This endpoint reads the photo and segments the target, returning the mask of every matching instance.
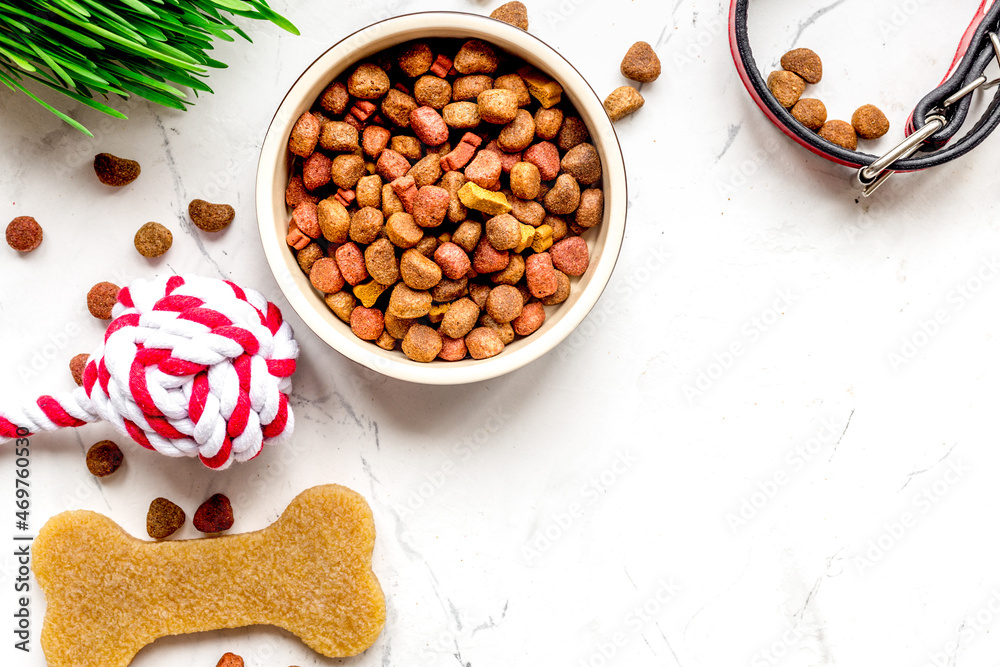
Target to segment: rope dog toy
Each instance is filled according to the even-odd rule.
[[[1000,94],[994,97],[985,113],[963,137],[948,145],[965,124],[972,102],[971,94],[977,90],[995,86],[999,81],[989,82],[984,72],[993,59],[1000,59],[1000,2],[983,0],[972,22],[963,36],[954,59],[941,84],[919,102],[907,122],[905,140],[882,157],[845,149],[823,139],[800,124],[770,94],[765,80],[757,68],[749,42],[747,24],[748,0],[731,0],[729,26],[731,51],[740,77],[751,96],[765,115],[787,135],[804,147],[827,160],[858,169],[855,180],[867,198],[895,172],[913,172],[946,163],[964,155],[982,143],[1000,124]]]
[[[0,408],[0,442],[40,431],[51,431],[103,420],[112,423],[118,431],[144,447],[172,457],[199,457],[207,467],[220,470],[255,457],[265,444],[279,443],[290,437],[295,423],[287,400],[299,350],[290,326],[283,320],[279,309],[257,292],[224,280],[177,275],[148,281],[139,279],[119,292],[103,342],[92,353],[85,368],[82,387],[59,397],[45,396],[19,410]]]

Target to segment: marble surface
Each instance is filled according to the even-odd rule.
[[[333,481],[358,489],[371,503],[379,533],[373,562],[388,599],[388,622],[377,644],[359,658],[323,660],[282,630],[252,628],[161,640],[140,653],[134,666],[213,665],[225,650],[242,654],[250,665],[681,665],[996,665],[1000,603],[996,497],[998,371],[997,274],[1000,233],[994,192],[996,139],[956,163],[893,181],[872,203],[858,203],[845,170],[823,162],[783,138],[755,109],[733,72],[725,31],[726,2],[532,0],[532,31],[564,53],[602,94],[621,84],[617,60],[637,38],[652,42],[664,62],[664,76],[643,88],[647,107],[617,126],[630,176],[630,216],[624,250],[608,290],[579,331],[546,357],[512,375],[473,386],[429,389],[387,379],[340,358],[286,310],[303,348],[293,402],[299,424],[293,443],[221,474],[129,447],[125,469],[99,483],[84,468],[85,448],[114,432],[106,425],[32,438],[32,527],[64,509],[99,510],[139,536],[150,499],[166,495],[189,512],[214,492],[231,495],[240,532],[267,526],[300,490]],[[82,111],[98,138],[86,139],[5,90],[0,93],[0,219],[32,214],[45,226],[46,243],[29,257],[0,253],[0,403],[70,388],[67,359],[94,346],[104,327],[85,313],[84,295],[92,283],[173,271],[232,277],[285,304],[263,261],[252,208],[256,152],[274,108],[297,74],[332,42],[377,19],[414,10],[446,9],[488,12],[494,4],[464,0],[274,0],[304,31],[298,38],[249,25],[255,43],[219,46],[230,67],[210,79],[216,91],[185,114],[120,102],[132,120],[119,124]],[[941,77],[976,2],[760,2],[750,25],[761,66],[769,69],[790,45],[810,45],[825,57],[826,79],[814,90],[840,118],[867,101],[883,106],[895,127],[873,151],[895,140],[910,108]],[[15,456],[8,448],[0,460],[0,662],[25,667],[45,665],[38,642],[45,600],[32,585],[30,653],[14,650],[15,560],[13,546]],[[182,213],[192,197],[230,201],[238,209],[238,222],[216,239],[196,233]],[[140,158],[144,174],[135,184],[115,193],[94,181],[89,162],[99,150]],[[150,219],[174,228],[175,246],[162,260],[144,261],[130,248],[133,230]],[[197,537],[189,523],[178,536]]]

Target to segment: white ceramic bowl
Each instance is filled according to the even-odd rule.
[[[427,12],[396,17],[368,26],[334,45],[306,69],[281,102],[263,142],[256,180],[256,207],[260,234],[267,261],[285,297],[307,325],[334,349],[356,362],[388,376],[412,382],[437,385],[464,384],[493,378],[520,368],[553,349],[579,325],[595,305],[610,278],[624,237],[627,202],[627,185],[623,158],[612,123],[607,117],[601,101],[578,71],[555,50],[526,31],[484,16],[451,12]],[[283,200],[293,156],[287,149],[288,136],[297,118],[312,106],[324,88],[350,66],[378,52],[407,41],[424,38],[480,38],[545,71],[564,86],[564,98],[573,104],[591,131],[591,140],[602,157],[605,212],[602,224],[585,235],[591,250],[591,265],[583,277],[573,280],[572,294],[565,303],[547,308],[547,322],[533,335],[513,341],[500,355],[486,360],[440,361],[424,364],[411,361],[398,350],[390,352],[357,338],[328,308],[298,266],[293,252],[284,243],[290,214]]]

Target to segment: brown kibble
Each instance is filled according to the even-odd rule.
[[[429,292],[413,290],[404,283],[396,283],[390,296],[390,301],[386,313],[391,314],[401,319],[414,319],[422,317],[428,314],[432,305],[432,297]]]
[[[213,495],[198,508],[193,520],[194,527],[202,533],[215,533],[228,530],[234,525],[234,517],[232,505],[228,497],[220,493]]]
[[[344,243],[348,237],[351,221],[351,217],[344,206],[334,198],[330,197],[320,202],[317,207],[317,221],[324,238],[332,243]]]
[[[591,188],[582,192],[581,196],[580,203],[575,213],[575,221],[578,226],[585,228],[590,228],[599,224],[603,220],[604,206],[604,194],[601,189]]]
[[[321,130],[320,120],[314,115],[307,111],[302,114],[294,125],[289,138],[289,150],[294,154],[304,158],[312,154],[318,142]]]
[[[155,222],[148,222],[141,227],[135,235],[134,240],[135,247],[140,254],[148,258],[155,258],[161,256],[169,250],[173,242],[172,234],[167,228],[160,224]]]
[[[152,501],[148,509],[146,525],[148,535],[155,539],[162,539],[168,537],[178,530],[185,522],[186,516],[183,510],[178,506],[165,498],[159,497]]]
[[[441,335],[430,327],[420,324],[414,324],[407,331],[402,343],[402,350],[407,357],[414,361],[428,363],[434,360],[442,349]]]
[[[78,386],[82,386],[83,382],[83,375],[87,364],[89,360],[89,354],[77,354],[69,361],[69,368],[74,381]]]
[[[371,100],[380,98],[388,92],[391,84],[388,76],[383,69],[372,63],[364,63],[355,69],[348,79],[347,86],[350,95],[365,100]]]
[[[400,318],[387,311],[384,315],[384,319],[385,331],[395,339],[400,340],[405,337],[406,333],[416,320],[409,318]]]
[[[358,182],[355,189],[356,203],[360,208],[371,207],[381,209],[382,203],[382,191],[383,183],[381,177],[376,174],[372,174],[367,176],[362,177]]]
[[[242,657],[227,651],[222,657],[217,664],[216,667],[244,667],[244,661]]]
[[[622,75],[631,80],[642,83],[649,83],[655,81],[661,73],[661,63],[651,45],[644,41],[638,41],[630,47],[623,60],[620,67]]]
[[[356,150],[359,146],[359,134],[357,129],[348,123],[340,121],[333,121],[323,123],[319,140],[319,145],[325,150],[336,152],[351,152]]]
[[[456,281],[445,277],[431,290],[432,298],[434,302],[441,303],[447,303],[463,297],[468,294],[468,278],[464,276]]]
[[[496,140],[499,148],[506,153],[519,153],[528,147],[535,137],[535,125],[534,120],[530,112],[524,109],[520,109],[516,113],[515,118],[502,129]]]
[[[555,292],[548,296],[542,298],[543,305],[550,306],[561,304],[567,300],[571,293],[571,282],[566,274],[558,270],[554,270],[557,280],[557,288]]]
[[[521,199],[517,197],[513,197],[511,214],[521,222],[533,227],[537,227],[542,224],[546,214],[544,207],[538,201]],[[539,191],[537,196],[541,196],[541,186],[539,186]]]
[[[12,220],[6,228],[6,240],[9,246],[18,252],[25,253],[35,250],[41,243],[43,239],[43,230],[34,218],[29,216],[21,216]]]
[[[415,185],[419,188],[429,185],[434,185],[440,179],[442,174],[441,161],[441,156],[435,153],[431,153],[420,160],[408,171],[407,175],[414,177]]]
[[[492,89],[494,82],[493,78],[487,75],[470,75],[455,79],[452,85],[453,89],[453,100],[457,101],[476,100],[482,92]]]
[[[494,10],[490,15],[490,17],[504,22],[524,30],[529,30],[529,24],[526,6],[521,1],[514,0],[503,5]]]
[[[390,149],[409,161],[419,160],[423,155],[423,149],[421,144],[421,140],[415,137],[403,135],[397,135],[392,137],[390,144]],[[411,166],[408,162],[406,168],[403,172],[404,175]],[[386,179],[390,181],[395,179]]]
[[[89,291],[87,297],[88,310],[95,318],[103,320],[109,320],[112,316],[112,310],[117,301],[117,296],[120,289],[117,285],[109,282],[101,282],[94,285]]]
[[[581,195],[579,186],[575,178],[567,172],[558,177],[554,186],[545,196],[544,203],[546,210],[557,215],[567,215],[574,212],[579,206]]]
[[[497,333],[501,342],[506,346],[515,340],[515,333],[510,323],[501,323],[497,322],[485,312],[480,318],[479,323],[479,327],[486,327],[491,329]]]
[[[92,475],[102,478],[110,475],[120,468],[124,460],[124,455],[116,443],[108,440],[103,440],[93,445],[88,451],[86,458],[86,465]]]
[[[203,231],[211,233],[216,233],[226,228],[233,220],[235,216],[235,209],[229,204],[213,204],[200,199],[195,199],[190,202],[188,209],[189,215],[194,224]]]
[[[470,298],[464,297],[453,302],[446,313],[439,328],[442,335],[452,338],[462,338],[466,335],[475,327],[480,315],[480,309]]]
[[[141,172],[141,167],[137,161],[121,158],[109,153],[100,153],[94,157],[94,170],[101,183],[115,187],[120,187],[130,184],[138,178]]]
[[[590,137],[589,131],[586,125],[580,117],[576,116],[568,116],[563,121],[561,125],[556,142],[560,150],[567,151],[582,143],[589,141]]]
[[[340,116],[345,112],[349,101],[349,95],[346,85],[342,82],[335,82],[325,90],[320,98],[320,106],[326,111],[335,116]]]
[[[516,285],[520,282],[522,277],[524,276],[526,263],[524,257],[520,254],[512,253],[507,266],[502,270],[492,275],[491,279],[495,284]]]
[[[346,323],[349,323],[351,314],[357,305],[357,299],[349,292],[340,291],[333,294],[327,294],[324,298],[324,302],[337,317]]]
[[[564,114],[560,109],[556,108],[547,109],[541,106],[536,112],[534,118],[536,135],[539,139],[546,140],[552,140],[558,136],[564,120]]]
[[[434,55],[430,46],[425,42],[418,41],[408,44],[402,51],[398,59],[400,68],[405,75],[410,78],[415,78],[427,73],[434,62]]]
[[[523,200],[533,200],[538,196],[541,182],[541,178],[538,168],[532,163],[521,161],[514,165],[510,172],[510,180],[511,190],[514,197]]]
[[[886,116],[878,107],[869,104],[861,107],[856,110],[852,117],[852,125],[858,137],[867,140],[875,140],[885,135],[890,130],[890,124]]]
[[[474,129],[480,125],[481,119],[478,105],[470,101],[461,101],[448,104],[442,109],[442,115],[445,122],[450,128],[457,129]]]
[[[384,220],[381,210],[373,207],[366,207],[360,209],[354,213],[351,219],[349,234],[352,241],[361,244],[369,244],[375,241],[382,232]]]
[[[805,89],[806,84],[804,80],[796,74],[785,70],[779,70],[771,73],[768,77],[767,84],[770,91],[780,105],[786,108],[792,108],[800,98]]]
[[[488,327],[483,326],[473,329],[465,338],[466,345],[470,355],[475,359],[479,360],[493,357],[502,352],[505,346],[498,332],[493,329]]]
[[[434,261],[425,256],[415,248],[404,251],[399,263],[399,272],[405,284],[412,289],[419,291],[428,290],[435,286],[442,278],[442,270]]]
[[[839,146],[848,150],[857,150],[857,136],[852,125],[844,121],[836,120],[831,120],[826,122],[818,132],[819,136]]]
[[[473,39],[465,43],[461,48],[455,58],[453,64],[454,69],[461,74],[493,74],[499,66],[499,58],[495,49],[484,41]]]
[[[386,224],[386,232],[389,240],[398,247],[406,249],[414,247],[423,237],[423,230],[415,221],[412,215],[404,212],[392,213]]]
[[[524,80],[519,74],[506,74],[495,79],[494,84],[494,88],[511,90],[517,96],[518,104],[522,108],[530,105],[532,98]]]
[[[477,99],[480,117],[488,123],[505,125],[511,122],[516,117],[519,107],[516,93],[505,89],[492,89],[481,92]]]
[[[348,189],[353,189],[360,178],[367,174],[367,170],[364,160],[361,156],[353,154],[342,154],[333,159],[331,170],[331,177],[333,181],[339,188]]]
[[[817,84],[822,78],[823,71],[821,58],[814,52],[807,48],[798,48],[788,52],[781,58],[780,65],[785,70],[794,73],[810,84]]]
[[[410,114],[419,106],[413,97],[397,89],[393,88],[388,93],[382,103],[381,108],[383,115],[396,125],[403,128],[409,128],[411,124]]]
[[[818,99],[808,98],[802,98],[791,108],[791,115],[797,120],[810,130],[817,131],[824,125],[827,119],[827,110],[824,103]]]
[[[604,101],[604,107],[610,119],[614,122],[616,122],[640,109],[644,104],[644,99],[637,89],[630,86],[622,86],[613,91]]]
[[[308,276],[315,262],[322,258],[326,257],[326,252],[318,243],[312,242],[304,248],[296,252],[296,259],[302,271]]]
[[[452,235],[452,242],[457,245],[465,251],[469,253],[473,252],[479,242],[482,232],[482,226],[479,222],[467,221],[460,224]]]
[[[375,342],[379,347],[390,352],[395,349],[397,339],[396,339],[386,332],[384,330]]]
[[[524,304],[521,294],[516,287],[504,284],[493,288],[486,301],[486,310],[493,320],[501,324],[510,322],[520,315]]]
[[[602,173],[601,158],[596,148],[591,143],[581,143],[568,151],[562,160],[561,165],[563,170],[571,175],[580,183],[584,185],[593,185],[601,179]]]
[[[439,110],[444,108],[452,99],[452,85],[445,79],[431,75],[424,75],[418,79],[414,85],[414,97],[417,104],[424,106],[428,106]]]
[[[388,239],[382,238],[375,241],[364,250],[365,264],[370,276],[379,284],[388,286],[396,283],[400,277],[399,267],[392,242]]]
[[[497,250],[502,251],[511,250],[517,247],[521,241],[521,225],[515,217],[509,214],[503,214],[489,219],[486,223],[485,228],[486,236],[491,246]]]

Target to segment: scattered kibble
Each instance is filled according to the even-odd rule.
[[[786,53],[780,60],[780,64],[783,70],[794,73],[810,84],[816,84],[822,79],[823,71],[822,62],[819,56],[813,51],[807,48],[797,48]]]
[[[134,244],[137,251],[146,258],[156,258],[166,253],[172,245],[173,237],[169,229],[159,223],[153,222],[147,222],[137,231],[134,238]]]
[[[649,83],[655,81],[661,74],[661,62],[651,45],[643,41],[639,41],[632,45],[627,52],[621,64],[621,74],[627,78],[640,83]]]
[[[817,99],[809,98],[802,98],[792,107],[791,112],[792,116],[810,130],[816,131],[820,130],[827,120],[827,110],[823,102]]]
[[[196,529],[204,533],[215,533],[225,531],[231,528],[234,523],[234,515],[232,506],[228,497],[221,493],[213,495],[198,508],[194,517],[193,522]]]
[[[147,534],[154,539],[163,539],[170,536],[183,526],[186,519],[185,512],[177,505],[164,497],[158,497],[151,502],[147,515]]]
[[[21,216],[12,220],[6,228],[6,240],[9,246],[18,252],[25,253],[33,251],[43,242],[43,230],[35,218],[28,216]]]
[[[524,30],[529,30],[529,23],[526,6],[521,1],[511,1],[499,7],[490,14],[491,18],[502,21]]]
[[[106,185],[120,187],[130,184],[139,177],[141,170],[140,164],[136,161],[118,157],[108,153],[100,153],[94,157],[94,170],[99,180]]]
[[[121,466],[124,460],[123,453],[117,444],[108,440],[104,440],[93,445],[88,451],[86,458],[87,467],[91,474],[97,477],[105,477],[117,471]]]
[[[69,368],[74,381],[78,386],[82,386],[83,382],[83,375],[89,358],[89,354],[77,354],[69,361]]]
[[[108,320],[112,318],[112,310],[117,301],[117,296],[120,289],[117,285],[109,282],[101,282],[94,285],[87,294],[87,304],[89,312],[97,319]]]
[[[244,667],[244,661],[242,657],[227,651],[222,657],[217,664],[216,667]]]
[[[852,116],[852,125],[858,137],[867,140],[875,140],[885,135],[890,130],[890,124],[886,116],[878,107],[868,104],[857,109]]]
[[[223,230],[232,222],[235,216],[235,211],[233,207],[227,204],[213,204],[200,199],[191,200],[188,208],[189,216],[194,224],[204,232],[215,233]]]
[[[839,146],[848,150],[857,150],[857,136],[852,125],[844,121],[838,120],[831,120],[826,122],[818,132],[819,136]]]
[[[639,110],[644,104],[644,99],[637,89],[631,86],[623,86],[614,90],[604,101],[604,107],[610,119],[615,122]]]
[[[806,82],[796,74],[785,70],[779,70],[771,73],[768,77],[767,83],[770,91],[777,101],[785,108],[792,108],[799,99],[805,90]]]

